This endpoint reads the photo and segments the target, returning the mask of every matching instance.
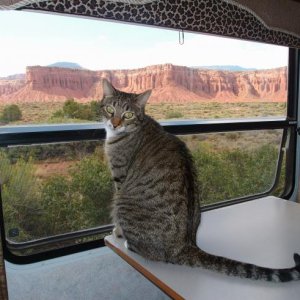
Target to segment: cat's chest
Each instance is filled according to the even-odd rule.
[[[106,145],[105,150],[106,155],[109,165],[113,180],[115,185],[116,191],[119,191],[123,185],[126,179],[128,172],[130,166],[131,156],[120,148],[121,147],[117,147],[114,145]]]
[[[107,143],[105,146],[105,153],[112,173],[121,172],[126,172],[129,166],[131,157],[131,153],[122,145],[116,145]]]

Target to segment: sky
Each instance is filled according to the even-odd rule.
[[[26,66],[40,65],[45,66],[56,62],[65,61],[77,63],[83,67],[92,70],[117,69],[132,69],[157,64],[171,63],[177,65],[191,66],[236,65],[247,68],[265,69],[286,66],[288,59],[288,48],[259,43],[249,42],[200,34],[184,33],[185,41],[183,45],[179,45],[179,32],[174,30],[157,29],[157,28],[116,23],[91,19],[31,12],[13,11],[0,11],[0,77],[21,73],[25,73]]]

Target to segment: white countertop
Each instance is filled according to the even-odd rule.
[[[294,266],[293,256],[295,252],[300,253],[300,204],[269,196],[263,198],[201,213],[202,219],[197,235],[197,244],[204,250],[210,253],[271,268],[285,268]],[[300,300],[300,281],[284,283],[271,283],[233,277],[206,270],[157,262],[149,261],[125,248],[123,239],[115,239],[110,235],[106,240],[106,244],[125,260],[170,296],[177,299],[226,300],[253,300],[258,299],[269,300]]]

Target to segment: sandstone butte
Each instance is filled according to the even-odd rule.
[[[40,102],[59,101],[64,101],[70,97],[82,102],[101,99],[102,95],[102,78],[106,78],[113,83],[115,87],[124,91],[138,93],[149,89],[153,89],[150,102],[154,103],[165,102],[175,103],[198,102],[209,102],[213,101],[222,102],[250,102],[254,101],[269,102],[282,102],[287,100],[287,67],[266,70],[248,71],[227,71],[211,70],[164,64],[137,69],[125,70],[109,70],[97,71],[81,70],[53,67],[32,66],[26,67],[26,74],[0,78],[0,103]]]

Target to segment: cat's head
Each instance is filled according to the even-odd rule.
[[[111,83],[105,79],[103,79],[103,97],[101,101],[101,111],[106,129],[108,137],[114,136],[120,134],[124,132],[131,132],[136,130],[140,125],[143,121],[145,114],[145,106],[148,99],[151,93],[151,89],[145,92],[140,94],[127,93],[120,91],[113,87]]]

